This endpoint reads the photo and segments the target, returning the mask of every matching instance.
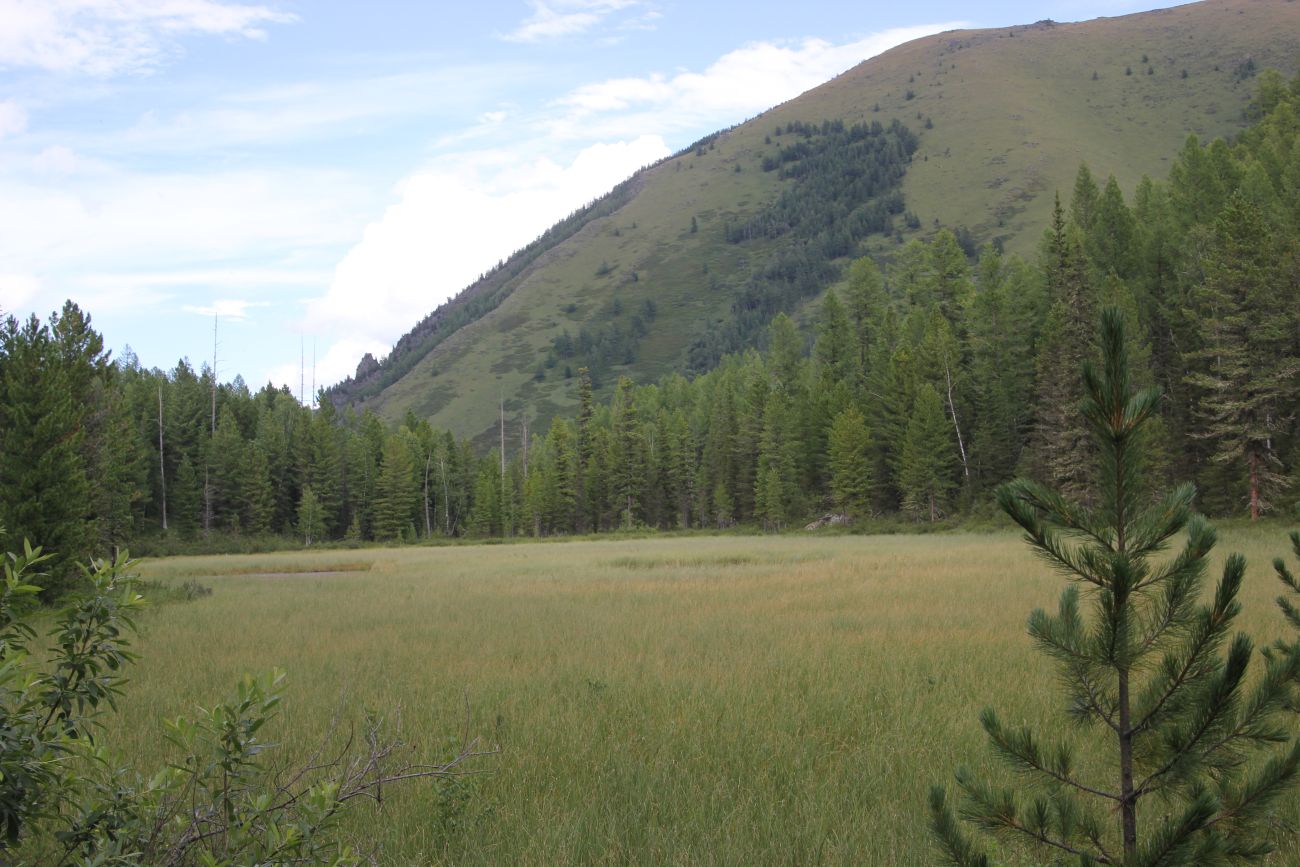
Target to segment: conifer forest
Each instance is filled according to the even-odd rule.
[[[432,536],[548,536],[636,528],[793,527],[829,513],[856,519],[952,520],[989,510],[994,488],[1020,474],[1087,500],[1091,445],[1078,415],[1081,362],[1092,354],[1099,308],[1113,304],[1126,313],[1139,384],[1158,386],[1163,395],[1150,433],[1156,479],[1196,482],[1201,510],[1225,517],[1291,509],[1300,494],[1300,178],[1300,81],[1261,76],[1253,124],[1234,141],[1187,139],[1164,179],[1145,179],[1132,191],[1080,165],[1073,189],[1062,191],[1037,255],[1030,262],[987,245],[971,254],[947,228],[907,242],[887,261],[857,258],[803,329],[782,312],[705,374],[641,384],[619,377],[608,402],[596,402],[586,367],[570,369],[578,410],[531,431],[518,413],[505,414],[489,452],[409,415],[399,427],[328,401],[307,409],[288,390],[215,382],[211,368],[182,360],[173,370],[143,369],[132,356],[111,358],[87,312],[70,303],[47,320],[7,318],[0,339],[0,518],[16,539],[36,538],[71,557],[169,534],[180,539],[284,536],[310,543],[331,540],[411,541]],[[759,223],[726,227],[729,234],[764,230]],[[854,132],[833,131],[856,145]]]

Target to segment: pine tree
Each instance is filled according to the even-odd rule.
[[[239,484],[242,524],[248,533],[258,535],[270,533],[274,516],[275,498],[271,483],[269,463],[265,454],[256,442],[249,442],[243,450],[244,460]],[[312,534],[313,539],[325,538],[327,525],[325,505],[313,493],[321,523]],[[297,519],[301,530],[301,496]]]
[[[793,386],[801,377],[804,365],[803,342],[793,321],[785,313],[778,313],[769,326],[768,366],[778,383],[788,388]]]
[[[202,500],[201,481],[188,454],[182,456],[171,483],[169,495],[169,507],[172,517],[172,526],[186,536],[191,536],[199,526]]]
[[[1086,163],[1081,163],[1077,172],[1071,202],[1071,222],[1086,233],[1091,230],[1097,211],[1100,195],[1097,185]]]
[[[577,423],[576,448],[575,482],[577,524],[576,529],[579,533],[587,532],[592,526],[591,516],[592,510],[590,490],[590,471],[595,459],[595,451],[592,439],[593,400],[592,395],[592,382],[587,368],[583,367],[578,369],[579,385],[579,403]]]
[[[411,451],[404,428],[398,432],[388,436],[384,446],[382,464],[376,489],[374,504],[374,537],[379,540],[395,540],[400,538],[417,514],[419,503],[419,490]]]
[[[859,375],[853,329],[844,305],[840,302],[837,293],[832,289],[827,291],[819,314],[818,333],[813,355],[816,365],[816,376],[823,382],[840,382],[855,383]]]
[[[244,451],[244,438],[239,430],[232,406],[226,405],[221,408],[216,431],[212,436],[209,486],[212,490],[211,502],[213,526],[239,530],[243,520],[243,495],[241,485],[247,466]]]
[[[930,383],[924,383],[918,391],[902,445],[899,461],[899,483],[904,511],[913,516],[935,522],[946,514],[955,485],[956,456],[951,437],[951,428],[945,416],[940,395]]]
[[[864,417],[856,407],[849,407],[838,414],[832,423],[829,439],[831,478],[830,488],[835,507],[845,514],[861,517],[869,513],[872,496],[871,443]]]
[[[20,551],[25,539],[59,553],[60,559],[43,587],[42,597],[48,602],[72,585],[76,574],[69,564],[88,555],[92,537],[86,519],[91,516],[84,449],[83,415],[86,407],[87,372],[77,362],[75,350],[33,315],[21,324],[11,316],[0,327],[0,523],[10,531],[4,543]]]
[[[628,529],[644,518],[642,496],[646,486],[646,443],[639,419],[632,381],[626,377],[620,377],[614,398],[610,462],[611,491],[615,499],[615,507],[620,515],[620,524]]]
[[[1031,416],[1023,396],[1033,389],[1034,357],[1025,347],[1036,339],[1042,292],[1040,281],[1020,259],[1005,260],[990,246],[982,252],[977,290],[968,309],[968,328],[970,347],[970,377],[973,404],[977,411],[971,432],[970,457],[975,493],[982,493],[1011,478],[1022,453]],[[1009,334],[1018,336],[1015,341],[1006,339]]]
[[[570,424],[556,418],[552,424],[546,439],[548,481],[544,487],[545,493],[544,517],[547,525],[552,531],[568,533],[575,530],[577,456]]]
[[[1195,489],[1185,484],[1153,503],[1144,480],[1140,433],[1155,411],[1160,394],[1154,389],[1131,392],[1121,314],[1111,307],[1102,315],[1101,368],[1087,367],[1084,415],[1097,441],[1099,505],[1090,509],[1032,481],[1018,480],[998,489],[999,505],[1025,530],[1031,546],[1070,580],[1055,616],[1038,609],[1029,617],[1029,635],[1058,666],[1067,695],[1068,730],[1090,740],[1089,761],[1081,762],[1070,739],[1050,743],[1026,727],[1008,726],[989,708],[980,717],[994,753],[1019,774],[1020,788],[996,788],[960,770],[961,817],[983,831],[1014,839],[1033,849],[1035,865],[1068,855],[1078,864],[1203,865],[1256,860],[1269,851],[1267,826],[1272,805],[1298,780],[1300,742],[1277,748],[1289,738],[1278,717],[1300,665],[1300,652],[1276,653],[1259,678],[1248,676],[1254,647],[1245,635],[1230,636],[1246,562],[1230,555],[1212,599],[1202,604],[1200,590],[1216,533],[1191,510]],[[931,792],[932,826],[947,864],[987,865],[992,862],[962,830],[941,787]],[[1185,530],[1183,551],[1171,559],[1152,559]]]
[[[697,473],[694,444],[691,430],[685,414],[681,408],[676,408],[668,417],[664,426],[665,438],[665,447],[663,451],[665,485],[669,503],[674,512],[674,525],[682,530],[691,527],[691,508],[694,495],[694,483]]]
[[[848,274],[848,284],[845,291],[845,306],[852,326],[857,356],[857,366],[864,376],[869,366],[870,351],[879,327],[879,323],[890,305],[890,300],[884,286],[883,278],[876,263],[870,257],[864,257],[851,263]]]
[[[1266,220],[1254,205],[1234,193],[1215,225],[1209,248],[1203,260],[1204,282],[1194,293],[1203,348],[1192,357],[1202,363],[1188,380],[1203,391],[1198,410],[1204,426],[1200,435],[1214,443],[1213,461],[1234,468],[1245,482],[1250,518],[1256,519],[1271,506],[1272,497],[1285,483],[1275,445],[1286,410],[1293,405],[1300,365],[1295,352],[1293,324],[1296,292],[1276,267],[1278,249]]]
[[[1096,304],[1078,231],[1074,227],[1061,225],[1058,211],[1049,240],[1048,293],[1053,302],[1040,334],[1034,405],[1036,417],[1026,456],[1026,474],[1060,486],[1065,495],[1086,500],[1090,494],[1093,442],[1077,411],[1082,395],[1082,384],[1078,372],[1083,361],[1091,355]]]
[[[788,397],[783,389],[775,388],[768,394],[763,416],[763,430],[757,467],[754,516],[768,529],[778,529],[784,526],[798,509],[798,496],[796,472],[796,456],[797,442],[792,435],[793,423]]]
[[[1126,205],[1116,179],[1111,175],[1096,202],[1092,221],[1086,233],[1085,248],[1094,266],[1102,273],[1113,272],[1126,280],[1134,275],[1136,268],[1135,245],[1136,226],[1133,214]],[[1135,323],[1134,331],[1138,330]]]

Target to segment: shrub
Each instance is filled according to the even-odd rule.
[[[41,648],[35,626],[41,569],[51,556],[25,543],[23,553],[8,555],[0,588],[0,863],[211,865],[309,863],[339,865],[360,864],[360,859],[337,835],[337,819],[350,801],[376,797],[383,785],[416,778],[449,779],[484,751],[466,737],[453,757],[438,764],[409,763],[404,745],[387,734],[385,722],[372,714],[366,721],[360,748],[325,758],[322,751],[298,768],[271,767],[267,760],[273,746],[264,737],[281,701],[284,672],[242,678],[232,697],[192,717],[167,721],[167,737],[180,756],[147,779],[112,764],[97,737],[100,713],[115,709],[127,666],[136,658],[129,648],[136,629],[134,617],[144,603],[131,570],[135,562],[124,558],[80,567],[83,584],[53,617],[46,653]]]

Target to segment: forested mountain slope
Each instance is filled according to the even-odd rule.
[[[671,372],[707,371],[723,353],[761,342],[766,323],[780,310],[805,320],[805,306],[842,277],[845,262],[866,253],[886,263],[906,241],[950,226],[969,248],[994,240],[1011,252],[1033,253],[1047,224],[1055,190],[1070,191],[1079,162],[1087,162],[1100,180],[1113,173],[1127,195],[1144,174],[1162,178],[1188,133],[1207,138],[1230,135],[1243,126],[1257,71],[1272,67],[1292,75],[1300,49],[1300,3],[1278,0],[1216,0],[1161,11],[1074,24],[1040,23],[1007,29],[952,32],[914,41],[860,65],[826,84],[642,172],[584,211],[574,215],[419,324],[384,362],[333,389],[334,401],[367,407],[394,421],[409,413],[487,444],[503,399],[509,424],[541,428],[558,414],[571,414],[577,391],[573,375],[581,365],[592,369],[598,396],[610,394],[619,374],[645,383]]]

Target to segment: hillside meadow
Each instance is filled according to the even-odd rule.
[[[441,785],[416,784],[386,793],[382,815],[362,804],[347,831],[386,864],[931,864],[925,794],[960,764],[990,765],[976,713],[990,703],[1009,721],[1058,722],[1052,670],[1030,646],[1023,623],[1033,607],[1054,606],[1062,585],[1012,533],[938,535],[695,537],[315,552],[158,560],[142,564],[143,577],[169,584],[196,579],[214,590],[208,597],[156,605],[142,618],[141,660],[104,740],[147,769],[166,755],[161,719],[211,704],[245,672],[287,668],[291,685],[272,736],[299,757],[318,744],[335,716],[360,721],[365,709],[399,711],[405,738],[425,757],[447,756],[467,729],[501,750],[475,766],[484,773]],[[1262,642],[1283,633],[1270,561],[1288,549],[1283,526],[1225,531],[1214,562],[1237,550],[1251,559],[1240,625]]]

